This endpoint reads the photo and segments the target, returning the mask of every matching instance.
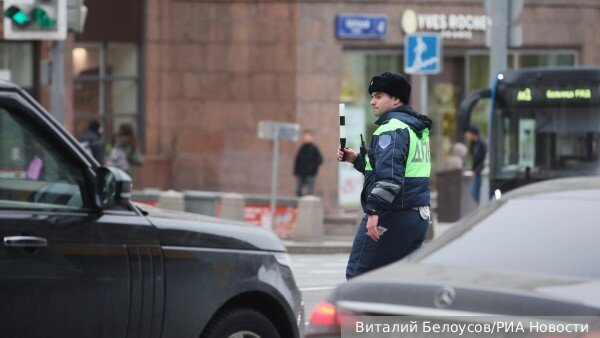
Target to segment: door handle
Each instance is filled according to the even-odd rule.
[[[47,247],[48,244],[46,239],[41,237],[31,236],[11,236],[7,237],[4,237],[4,243],[6,247],[19,247],[23,248],[32,247]]]

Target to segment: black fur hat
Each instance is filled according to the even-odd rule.
[[[398,73],[385,72],[381,74],[373,76],[368,89],[370,95],[374,92],[382,92],[398,98],[403,102],[406,106],[409,102],[411,90],[411,86],[406,77],[402,74]]]

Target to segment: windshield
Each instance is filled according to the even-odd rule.
[[[508,179],[519,178],[546,179],[558,177],[590,175],[600,175],[599,158],[600,124],[600,106],[598,102],[598,84],[591,85],[583,83],[570,85],[567,89],[550,85],[513,85],[499,86],[496,95],[493,117],[494,123],[492,146],[492,172],[495,179]]]
[[[423,258],[421,262],[428,264],[483,270],[487,270],[594,278],[600,278],[600,266],[597,261],[600,256],[600,247],[597,242],[600,237],[600,227],[596,223],[599,191],[595,190],[574,191],[568,196],[555,197],[557,193],[508,200],[502,205],[488,214],[480,221],[474,220],[475,224],[466,228],[456,228],[455,238]],[[483,216],[475,214],[470,218],[477,218]]]

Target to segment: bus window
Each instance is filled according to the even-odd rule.
[[[600,112],[575,109],[540,108],[533,110],[505,109],[497,112],[497,123],[500,127],[494,135],[492,145],[495,149],[495,171],[501,176],[511,176],[528,171],[533,177],[548,178],[561,176],[592,175],[599,174],[598,165],[599,154],[598,149],[600,130]]]
[[[462,133],[473,121],[473,107],[480,98],[490,97],[491,111],[489,123],[489,185],[491,193],[498,189],[504,192],[532,182],[559,177],[600,175],[600,68],[567,67],[507,70],[498,75],[498,79],[490,90],[481,90],[471,93],[460,105],[458,129]]]
[[[494,101],[491,143],[491,172],[492,188],[498,188],[505,191],[528,182],[560,177],[571,176],[600,175],[599,149],[600,137],[600,111],[598,83],[569,82],[564,79],[553,79],[556,83],[540,81],[532,83],[530,76],[526,83],[506,83],[497,86]]]

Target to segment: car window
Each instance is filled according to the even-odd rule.
[[[600,246],[598,242],[600,235],[600,227],[597,222],[598,199],[590,196],[591,190],[578,195],[591,198],[570,198],[534,197],[518,198],[510,200],[475,225],[465,231],[458,237],[421,259],[423,263],[473,269],[498,270],[596,278],[600,277],[600,266],[597,261],[600,256]]]
[[[0,108],[0,208],[43,208],[76,210],[84,207],[84,193],[85,181],[82,169],[75,167],[73,161],[68,159],[63,150],[58,149],[45,135],[43,130],[35,128],[32,123],[27,123],[22,114],[14,110]]]

